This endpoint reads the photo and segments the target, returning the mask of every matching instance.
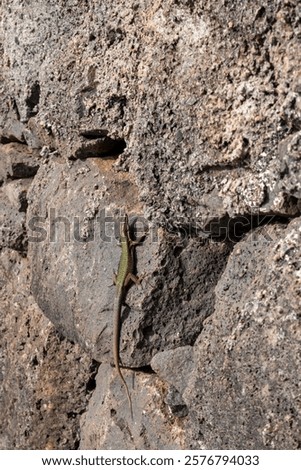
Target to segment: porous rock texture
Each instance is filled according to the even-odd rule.
[[[301,360],[300,353],[301,331],[301,221],[301,75],[300,71],[301,9],[298,0],[259,1],[191,0],[143,1],[5,0],[1,3],[0,56],[0,105],[1,381],[1,448],[45,449],[294,449],[301,448]],[[122,313],[120,356],[133,402],[133,421],[124,388],[112,366],[113,303],[114,299],[113,271],[117,269],[120,250],[117,243],[120,218],[125,211],[129,214],[133,239],[146,234],[136,250],[135,271],[142,276],[140,286],[129,287]]]

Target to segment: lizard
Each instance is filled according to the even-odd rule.
[[[126,293],[126,289],[130,282],[131,281],[137,284],[141,281],[133,274],[134,264],[134,246],[140,243],[141,238],[136,241],[132,240],[130,236],[128,216],[125,213],[124,220],[121,224],[120,231],[120,236],[121,254],[119,262],[117,274],[115,274],[115,284],[116,288],[114,301],[113,324],[113,348],[114,364],[118,374],[125,388],[130,408],[131,417],[133,420],[133,413],[132,402],[129,390],[120,368],[120,357],[119,359],[120,346],[121,313]]]

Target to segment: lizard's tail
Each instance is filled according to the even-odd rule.
[[[126,382],[121,371],[119,363],[120,362],[119,353],[119,349],[120,327],[120,319],[122,300],[122,288],[117,289],[117,294],[115,298],[114,311],[114,324],[113,347],[113,351],[114,361],[115,367],[120,378],[125,388],[129,404],[130,410],[131,418],[133,421],[133,413],[132,402],[128,387]]]
[[[130,411],[131,418],[133,421],[133,411],[132,402],[129,390],[126,382],[124,378],[123,377],[123,382],[125,387],[128,400]]]
[[[123,384],[126,391],[127,396],[129,405],[130,413],[132,421],[133,419],[133,411],[132,402],[130,394],[128,387],[128,386],[120,369],[119,363],[116,363],[116,368],[119,376]]]

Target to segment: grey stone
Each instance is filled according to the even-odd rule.
[[[188,381],[195,366],[194,363],[194,351],[192,346],[185,346],[176,349],[159,353],[152,358],[151,365],[152,369],[164,380],[171,384],[181,393],[185,390]]]
[[[185,440],[185,434],[181,431],[181,427],[174,419],[161,401],[159,390],[164,390],[164,384],[153,374],[145,374],[140,372],[124,371],[124,375],[129,387],[133,404],[133,421],[130,417],[129,405],[122,385],[116,371],[103,363],[99,368],[96,380],[97,386],[87,410],[81,421],[81,449],[108,449],[112,450],[125,449],[178,449],[187,448],[188,444]]]
[[[120,249],[117,245],[114,229],[114,208],[110,210],[110,199],[114,193],[117,207],[124,208],[126,204],[130,213],[132,198],[136,190],[134,185],[121,176],[118,182],[113,180],[111,170],[99,176],[97,166],[91,160],[84,162],[76,161],[68,165],[52,161],[36,176],[29,192],[29,210],[27,216],[27,224],[29,229],[29,258],[32,264],[32,290],[40,307],[61,333],[74,341],[78,341],[99,361],[112,362],[112,340],[114,289],[112,281],[113,271],[117,269]],[[230,248],[224,243],[217,244],[206,239],[191,239],[158,231],[158,227],[150,227],[143,244],[137,248],[137,272],[144,275],[141,287],[132,286],[129,290],[123,316],[121,339],[121,358],[124,365],[134,367],[146,366],[158,351],[177,347],[195,341],[202,328],[202,322],[212,311],[214,303],[213,290],[225,264]],[[45,232],[44,238],[40,240],[39,225]],[[137,223],[147,222],[141,216]],[[210,266],[210,275],[205,273]]]
[[[1,415],[0,432],[0,449],[22,449],[26,450],[39,449],[73,449],[78,446],[79,434],[79,419],[86,406],[90,391],[88,385],[93,376],[93,366],[89,357],[76,345],[72,344],[58,335],[54,328],[41,312],[30,293],[28,280],[30,272],[27,259],[21,256],[14,250],[3,249],[0,253],[0,317],[1,323],[0,332],[0,367],[2,375],[0,382],[0,411]]]
[[[265,227],[251,234],[234,249],[224,273],[217,285],[216,292],[217,300],[214,314],[207,321],[195,347],[195,369],[191,376],[183,397],[194,417],[192,425],[195,437],[200,431],[208,448],[235,449],[243,448],[254,449],[297,449],[300,445],[301,408],[299,396],[301,370],[300,349],[301,327],[300,321],[301,305],[300,287],[301,229],[300,218],[286,226],[277,225]]]
[[[92,16],[89,5],[82,6],[74,0],[69,0],[73,18],[58,18],[56,5],[39,2],[33,10],[29,4],[19,8],[19,0],[10,3],[10,12],[3,10],[6,57],[10,58],[11,92],[14,96],[21,122],[39,117],[39,122],[51,132],[62,154],[73,156],[81,146],[82,130],[103,129],[112,140],[123,139],[127,145],[120,161],[124,168],[130,168],[135,175],[148,212],[162,224],[171,221],[179,227],[200,222],[204,225],[212,219],[258,211],[263,214],[272,211],[285,215],[295,215],[289,184],[285,191],[281,187],[282,167],[277,146],[292,134],[291,129],[298,128],[298,114],[300,107],[297,69],[294,65],[299,49],[298,28],[296,22],[296,1],[281,6],[279,11],[269,2],[260,3],[262,14],[255,16],[260,4],[246,5],[239,20],[230,4],[226,6],[210,1],[193,4],[163,4],[156,10],[145,2],[135,6],[115,0],[108,8],[96,4]],[[298,176],[298,168],[287,159],[288,173],[292,183]],[[255,42],[246,33],[251,23],[263,41]],[[29,13],[35,28],[29,29],[23,19]],[[72,36],[77,38],[74,48],[69,46]],[[80,66],[76,64],[77,53],[82,54]],[[26,41],[30,42],[31,48],[23,48]],[[290,34],[281,24],[286,21]],[[82,27],[83,21],[89,23],[86,29]],[[215,53],[218,57],[213,61],[209,60]],[[70,67],[62,67],[62,61]],[[216,36],[210,34],[214,28]]]
[[[280,143],[279,148],[279,155],[282,161],[282,178],[279,184],[283,193],[294,198],[296,208],[300,210],[295,212],[300,214],[301,182],[300,174],[301,160],[301,132],[297,132]]]
[[[6,144],[12,142],[24,143],[24,140],[25,142],[23,131],[24,133],[24,125],[19,121],[15,119],[5,125],[1,133],[0,140],[1,143]]]
[[[19,179],[9,182],[3,186],[3,191],[7,196],[9,201],[12,205],[16,207],[19,212],[26,212],[27,208],[27,193],[31,183],[33,179],[27,178],[25,179]]]
[[[169,407],[173,415],[178,417],[181,418],[186,417],[188,414],[188,409],[184,402],[182,397],[178,390],[172,386],[171,386],[168,391],[164,400],[164,401]]]
[[[26,145],[17,143],[12,143],[4,145],[0,145],[0,180],[5,181],[8,179],[31,178],[37,173],[41,160],[37,152],[27,147]]]
[[[5,186],[0,188],[0,249],[7,248],[12,248],[20,252],[26,251],[27,245],[27,236],[25,226],[25,216],[24,212],[20,211],[20,202],[14,199],[16,195],[8,195]]]

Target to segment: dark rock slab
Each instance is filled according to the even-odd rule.
[[[300,383],[301,369],[300,350],[301,328],[300,264],[301,228],[300,219],[296,219],[286,227],[277,225],[265,227],[252,233],[237,245],[230,258],[227,267],[216,288],[217,301],[214,314],[208,319],[195,347],[195,368],[183,397],[193,416],[194,437],[200,433],[209,448],[233,449],[296,449],[300,447],[301,406],[300,397]]]

